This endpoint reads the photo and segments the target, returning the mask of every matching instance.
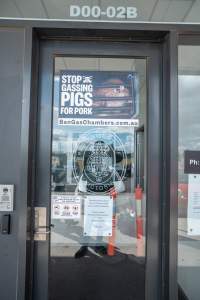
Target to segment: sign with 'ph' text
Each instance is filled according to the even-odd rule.
[[[188,150],[187,149],[184,153],[184,173],[189,174],[200,174],[200,151]]]

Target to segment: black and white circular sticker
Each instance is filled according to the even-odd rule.
[[[127,156],[122,142],[116,133],[112,132],[112,131],[99,128],[100,129],[96,129],[90,130],[82,134],[77,145],[74,150],[73,159],[73,168],[74,176],[78,183],[85,182],[87,188],[87,192],[107,192],[114,186],[114,182],[123,180],[126,172],[127,164]]]

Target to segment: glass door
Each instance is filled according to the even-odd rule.
[[[36,286],[35,299],[58,300],[66,299],[75,300],[130,300],[158,299],[159,265],[159,159],[160,155],[159,124],[160,120],[159,109],[159,64],[154,65],[155,61],[159,62],[159,47],[129,44],[98,43],[44,43],[40,63],[40,85],[39,89],[40,111],[38,137],[38,157],[37,180],[43,181],[38,187],[37,207],[43,207],[46,211],[46,222],[44,227],[49,228],[43,240],[36,241],[36,250],[35,282]]]

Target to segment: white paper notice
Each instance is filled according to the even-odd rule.
[[[52,208],[52,218],[55,219],[79,219],[81,215],[81,198],[76,196],[66,195],[53,194],[51,198]]]
[[[112,234],[112,224],[113,206],[113,202],[112,198],[109,197],[111,196],[87,196],[87,197],[84,202],[84,235],[87,236],[111,236]]]
[[[2,184],[4,185],[0,185],[0,211],[13,211],[13,204],[14,198],[13,200],[14,194],[14,185],[6,185]]]
[[[200,235],[200,175],[190,174],[189,173],[188,192],[188,210],[187,214],[188,226],[188,235]]]

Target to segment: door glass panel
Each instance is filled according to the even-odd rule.
[[[49,299],[91,300],[102,299],[144,299],[146,198],[145,194],[146,178],[146,59],[139,59],[88,57],[56,57],[54,67],[54,82],[51,181],[51,222],[52,226],[50,244]]]

